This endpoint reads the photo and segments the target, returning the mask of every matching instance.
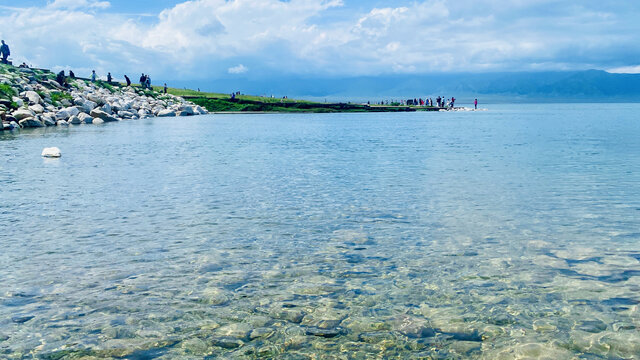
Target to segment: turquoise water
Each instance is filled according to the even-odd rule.
[[[74,359],[79,358],[173,359],[227,358],[340,359],[395,358],[472,358],[631,359],[640,355],[640,105],[495,105],[488,112],[452,113],[273,115],[215,115],[185,119],[152,119],[97,126],[80,126],[0,135],[0,358]],[[62,159],[42,159],[39,152],[52,145],[61,148]]]

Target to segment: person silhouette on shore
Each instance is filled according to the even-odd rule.
[[[65,87],[69,86],[68,85],[66,81],[66,78],[64,70],[63,70],[59,72],[56,77],[56,80],[61,86]]]
[[[111,83],[112,81],[112,74],[111,76],[110,72],[108,72],[107,79],[108,83]]]
[[[127,84],[127,88],[128,87],[131,85],[131,81],[129,77],[126,75],[124,75],[125,80]]]
[[[474,103],[475,110],[477,110],[478,100],[476,99],[475,98]]]
[[[71,78],[75,78],[75,76],[74,72],[70,70],[69,73],[69,77]]]
[[[92,70],[91,81],[94,82],[96,81],[96,74],[95,70]]]
[[[8,62],[8,60],[7,60],[10,55],[10,51],[9,47],[5,42],[4,40],[1,40],[0,53],[0,54],[2,57],[2,62],[3,64],[7,64]]]
[[[165,82],[164,87],[164,94],[167,94],[168,88],[167,89],[167,85]]]
[[[145,74],[143,72],[139,80],[142,87],[142,88],[146,88],[146,78],[147,78]]]

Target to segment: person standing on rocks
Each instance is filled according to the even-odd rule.
[[[147,88],[152,90],[151,84],[150,75],[147,74],[146,77],[146,86]]]
[[[109,71],[107,77],[107,81],[110,85],[112,81],[112,76]]]
[[[131,81],[129,77],[126,75],[124,75],[125,80],[127,84],[127,88],[128,87],[131,85]]]
[[[9,47],[5,42],[4,40],[1,40],[0,53],[2,57],[2,62],[3,64],[7,64],[8,62],[8,60],[7,60],[10,55],[10,51]]]
[[[96,81],[96,74],[95,70],[92,70],[91,81],[94,82]]]
[[[164,87],[164,94],[167,94],[168,88],[167,89],[167,85],[165,82]]]
[[[146,78],[147,78],[145,74],[143,72],[139,80],[142,88],[146,88]]]

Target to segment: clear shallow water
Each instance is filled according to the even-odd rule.
[[[458,113],[286,115],[221,115],[184,119],[158,119],[0,135],[0,358],[217,358],[481,358],[626,359],[640,356],[640,109],[640,105],[497,105],[488,112]],[[58,145],[64,156],[56,161],[40,158],[41,149]]]

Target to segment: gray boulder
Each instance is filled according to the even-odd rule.
[[[19,125],[24,128],[35,128],[44,127],[44,124],[38,120],[32,117],[28,117],[30,118],[25,118],[19,121]]]
[[[121,110],[117,113],[118,115],[119,116],[123,118],[129,119],[134,117],[134,114],[130,112]]]
[[[25,95],[24,97],[28,99],[30,104],[39,104],[43,101],[39,94],[34,91],[26,91]]]
[[[57,120],[65,120],[69,119],[72,115],[65,109],[62,109],[57,112],[55,116]]]
[[[176,115],[176,114],[173,110],[169,109],[165,109],[158,112],[157,116],[160,117],[175,117]]]
[[[103,120],[105,122],[114,122],[119,121],[118,119],[110,115],[103,111],[98,109],[93,109],[90,114],[93,118],[98,118]],[[95,119],[94,119],[94,123],[95,123]]]
[[[55,126],[56,124],[55,120],[52,117],[48,116],[42,116],[41,121],[45,126]]]
[[[99,125],[104,123],[104,120],[103,120],[99,118],[94,118],[93,120],[93,124],[95,125]]]
[[[112,109],[111,105],[107,104],[104,104],[101,108],[101,110],[108,114],[112,114]]]
[[[75,125],[79,125],[83,123],[82,122],[79,118],[78,116],[74,115],[68,119],[68,123]]]
[[[43,106],[39,104],[37,104],[29,106],[29,110],[30,110],[38,114],[39,114],[43,113],[45,109],[44,108]]]
[[[194,111],[193,107],[188,105],[185,105],[181,107],[180,117],[181,116],[190,116],[194,115]]]
[[[60,120],[55,123],[59,126],[68,126],[68,123],[64,120]]]
[[[90,100],[86,100],[83,105],[84,108],[86,112],[90,112],[98,106],[98,104],[97,103]]]
[[[76,107],[72,106],[64,109],[65,110],[69,113],[70,116],[77,116],[82,111]]]
[[[81,122],[88,124],[91,124],[93,121],[93,117],[86,113],[83,112],[77,115]]]
[[[31,110],[24,109],[20,109],[15,112],[11,115],[18,121],[19,121],[23,119],[32,117],[36,114],[31,111]]]

